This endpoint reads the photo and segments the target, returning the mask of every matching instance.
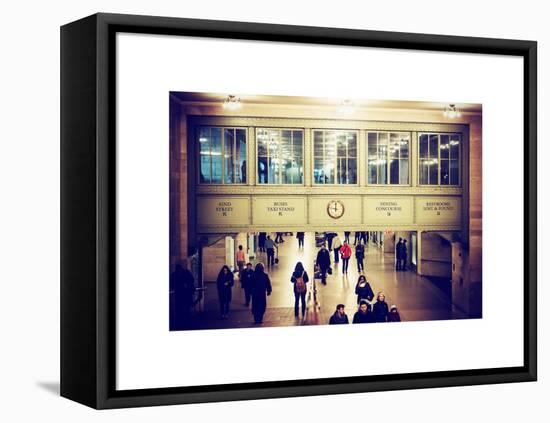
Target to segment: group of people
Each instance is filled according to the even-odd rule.
[[[353,317],[352,324],[369,323],[394,322],[400,322],[401,318],[396,305],[392,305],[389,307],[385,300],[385,294],[381,292],[377,295],[377,300],[372,307],[368,300],[362,299],[358,301],[358,308]],[[329,325],[340,324],[349,324],[349,320],[345,310],[345,304],[338,304],[334,313],[329,320]]]
[[[396,266],[396,271],[407,271],[407,239],[400,238],[395,248]]]
[[[342,244],[338,235],[332,238],[330,249],[332,248],[334,255],[334,262],[336,264],[342,261],[342,274],[346,275],[348,272],[350,259],[353,254],[352,248],[346,239]],[[322,244],[320,249],[317,254],[315,263],[322,283],[326,285],[327,275],[332,273],[331,262],[331,255],[326,246]],[[357,264],[358,273],[364,273],[365,246],[360,238],[355,247],[355,256]]]

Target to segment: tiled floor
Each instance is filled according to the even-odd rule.
[[[290,281],[291,274],[297,261],[302,261],[309,275],[313,275],[313,263],[318,250],[315,246],[312,233],[306,233],[305,250],[299,250],[295,237],[285,236],[285,242],[279,245],[279,264],[267,269],[273,286],[273,293],[268,298],[268,307],[262,326],[289,326],[319,324],[327,324],[329,317],[333,314],[336,304],[341,303],[345,304],[350,321],[357,308],[355,290],[358,274],[354,255],[350,261],[348,275],[341,275],[341,264],[333,264],[333,275],[329,276],[326,285],[322,285],[319,280],[315,281],[317,292],[317,306],[314,301],[312,293],[308,294],[307,312],[304,319],[294,317],[294,302],[293,287]],[[396,303],[403,321],[436,320],[457,319],[466,317],[452,306],[448,297],[428,280],[411,272],[395,272],[393,254],[385,254],[373,244],[369,244],[366,250],[365,274],[375,293],[384,291],[389,305]],[[244,293],[237,281],[233,290],[233,297],[229,318],[222,320],[219,316],[219,306],[215,284],[208,284],[203,303],[193,315],[190,326],[194,329],[233,328],[257,327],[250,312],[244,305]],[[260,253],[256,260],[266,263],[265,254]],[[343,233],[339,236],[343,239]]]

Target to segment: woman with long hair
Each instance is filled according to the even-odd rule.
[[[360,304],[361,300],[367,300],[370,304],[374,297],[374,293],[369,283],[364,275],[360,275],[355,288],[355,292],[357,296],[357,304]]]
[[[376,322],[387,322],[388,312],[389,314],[389,309],[388,305],[385,300],[385,296],[384,292],[380,291],[377,296],[377,300],[373,307],[373,311]]]
[[[297,262],[297,263],[293,272],[290,280],[294,287],[294,297],[295,295],[294,311],[295,317],[298,317],[299,307],[301,301],[301,311],[302,319],[305,315],[306,303],[307,283],[309,282],[309,278],[307,273],[304,268],[302,262]]]
[[[229,305],[231,301],[232,293],[232,288],[234,284],[234,275],[226,264],[221,269],[219,273],[216,281],[220,306],[220,310],[221,318],[227,318],[229,311]]]
[[[272,286],[269,277],[265,271],[265,266],[261,262],[256,264],[253,276],[252,277],[252,313],[254,316],[254,320],[256,324],[262,323],[267,305],[267,297],[272,293]]]

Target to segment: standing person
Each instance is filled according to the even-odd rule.
[[[359,273],[361,273],[364,271],[364,267],[365,247],[361,242],[360,239],[358,244],[355,248],[355,255],[357,262],[357,268]]]
[[[368,302],[363,300],[359,304],[358,311],[354,315],[352,323],[354,324],[367,323],[374,323],[375,321],[374,316],[370,308],[370,304],[366,303]]]
[[[227,265],[224,265],[220,271],[217,278],[217,287],[220,306],[220,310],[221,318],[227,318],[229,311],[229,306],[231,301],[232,293],[232,288],[234,284],[234,276]]]
[[[244,289],[245,299],[245,306],[249,307],[252,293],[252,287],[253,283],[252,278],[254,271],[250,262],[246,264],[246,268],[242,272],[240,276],[241,288]]]
[[[272,287],[269,277],[265,271],[263,263],[256,263],[256,265],[252,279],[252,311],[255,323],[262,323],[264,314],[265,314],[267,303],[267,296],[271,295]]]
[[[390,312],[388,314],[387,321],[390,322],[401,322],[400,315],[397,309],[397,307],[396,305],[392,305],[390,308]]]
[[[321,282],[326,285],[326,276],[327,272],[330,267],[331,263],[330,254],[326,248],[324,244],[323,244],[317,255],[316,260],[316,264],[318,265],[321,272]]]
[[[362,231],[361,234],[361,238],[362,242],[366,245],[368,241],[368,232],[366,231]]]
[[[385,300],[385,295],[382,291],[377,294],[377,300],[373,307],[373,311],[376,322],[387,322],[387,319],[389,311],[388,305]]]
[[[280,243],[284,242],[284,240],[282,236],[282,232],[276,232],[275,244],[276,243]]]
[[[334,260],[335,264],[339,263],[339,258],[340,248],[342,247],[342,243],[338,235],[334,234],[332,241],[332,247],[334,254]]]
[[[274,264],[275,248],[278,248],[275,243],[268,234],[266,241],[265,242],[265,248],[267,252],[267,256],[268,264],[267,262],[268,267],[273,266]]]
[[[347,315],[345,313],[345,305],[343,304],[338,304],[334,313],[330,318],[329,321],[329,325],[338,324],[349,324],[349,320]]]
[[[301,311],[302,319],[305,315],[306,305],[307,284],[309,281],[308,275],[304,268],[302,263],[298,262],[295,267],[294,272],[292,273],[290,281],[294,284],[294,297],[295,295],[294,311],[295,317],[298,317],[299,304],[301,301]]]
[[[347,274],[348,272],[349,261],[352,254],[352,252],[351,248],[347,242],[345,242],[342,246],[339,251],[343,262],[342,271],[343,274]]]
[[[396,271],[400,271],[401,269],[401,265],[403,246],[403,239],[400,237],[398,242],[395,247],[395,253]]]
[[[176,264],[174,272],[170,276],[170,281],[171,311],[172,319],[170,323],[170,327],[176,329],[186,325],[190,316],[190,310],[193,304],[193,300],[195,289],[193,274],[187,269],[180,264]]]
[[[357,303],[360,304],[362,300],[366,300],[371,303],[374,297],[374,293],[369,283],[364,275],[360,275],[355,288],[355,292],[357,296]]]
[[[298,240],[298,245],[299,249],[303,249],[304,247],[304,243],[305,233],[303,232],[297,232],[296,237]]]
[[[356,245],[359,240],[360,243],[361,239],[361,234],[363,234],[359,231],[357,231],[355,232],[354,241],[354,246]]]
[[[348,243],[349,245],[350,241],[350,237],[351,231],[345,231],[344,234],[344,241]]]
[[[406,271],[407,269],[407,240],[404,240],[403,242],[401,260],[402,260],[401,269],[402,271]]]
[[[245,253],[242,245],[239,245],[238,248],[236,255],[236,260],[237,266],[239,273],[239,278],[240,276],[242,271],[243,271],[245,263]]]
[[[329,251],[332,251],[333,246],[332,248],[333,238],[338,234],[331,232],[327,232],[326,235],[326,239]]]
[[[258,244],[260,252],[264,252],[266,251],[265,247],[266,237],[267,236],[266,232],[260,232],[258,236]]]

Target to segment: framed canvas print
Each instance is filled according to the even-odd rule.
[[[95,408],[107,408],[527,381],[536,380],[536,42],[527,41],[107,14],[97,14],[61,27],[61,395]]]

